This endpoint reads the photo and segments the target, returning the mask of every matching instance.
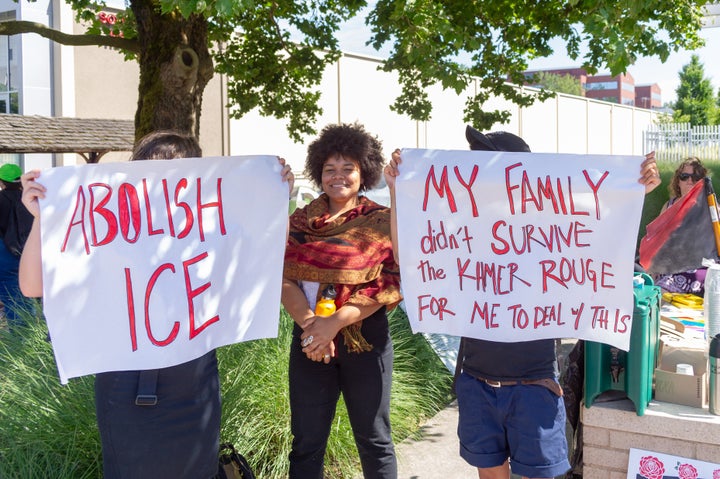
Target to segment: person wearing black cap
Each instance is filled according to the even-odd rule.
[[[505,343],[462,337],[458,358],[459,374],[456,384],[459,414],[458,434],[460,443],[460,455],[470,464],[478,468],[479,479],[509,479],[511,473],[527,478],[549,478],[562,475],[570,469],[565,432],[566,414],[560,385],[554,339]],[[530,148],[523,139],[512,133],[501,131],[484,134],[469,126],[465,134],[472,150],[530,152]],[[398,254],[396,230],[395,201],[395,179],[399,173],[398,167],[401,163],[400,151],[396,149],[385,171],[385,178],[390,190],[392,215],[394,250]],[[642,164],[640,182],[646,186],[646,194],[660,183],[654,156],[650,154]]]
[[[23,314],[33,314],[34,304],[25,298],[20,291],[18,280],[18,272],[20,256],[32,223],[33,218],[21,202],[22,190],[20,180],[22,171],[18,165],[7,163],[0,166],[0,184],[3,188],[0,192],[0,234],[4,240],[0,244],[0,301],[3,305],[5,317],[11,330],[23,324]]]

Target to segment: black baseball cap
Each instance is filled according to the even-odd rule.
[[[525,141],[517,135],[504,131],[497,131],[484,134],[469,125],[466,128],[466,138],[469,143],[471,150],[492,151],[523,152],[530,152],[531,150]]]

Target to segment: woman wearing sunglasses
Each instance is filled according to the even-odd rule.
[[[669,188],[670,194],[670,199],[662,208],[661,213],[665,211],[671,205],[680,198],[689,192],[694,185],[705,177],[707,173],[707,169],[703,165],[697,157],[688,157],[679,165],[674,174]]]
[[[661,214],[680,198],[689,192],[697,182],[702,181],[707,174],[707,170],[697,157],[688,157],[678,166],[669,185],[670,199],[662,208]],[[702,296],[704,292],[704,282],[708,268],[703,267],[696,269],[670,274],[660,275],[655,278],[655,284],[665,291],[680,293],[690,293]]]

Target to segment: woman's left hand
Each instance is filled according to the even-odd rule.
[[[320,361],[324,359],[326,354],[334,355],[334,345],[333,340],[339,331],[331,317],[317,317],[314,322],[305,328],[301,336],[301,341],[304,346],[302,350],[309,358],[315,361]],[[308,342],[311,336],[312,340]]]
[[[645,193],[647,194],[654,190],[661,182],[661,181],[655,158],[655,152],[653,151],[646,155],[645,159],[642,163],[640,169],[640,177],[639,182],[645,186]]]

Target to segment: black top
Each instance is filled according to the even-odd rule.
[[[506,343],[468,338],[461,338],[464,344],[463,351],[463,371],[473,376],[493,380],[509,380],[558,378],[558,369],[554,339],[548,339],[520,342]]]

